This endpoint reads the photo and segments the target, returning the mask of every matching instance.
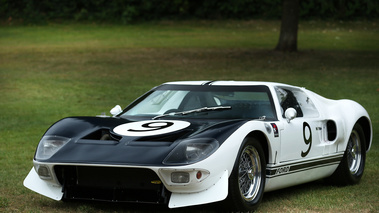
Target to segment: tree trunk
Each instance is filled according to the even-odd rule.
[[[275,50],[280,51],[284,51],[293,52],[297,51],[297,35],[298,31],[299,11],[299,0],[283,0],[282,17],[281,27],[279,41],[275,49]]]

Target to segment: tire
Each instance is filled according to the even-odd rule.
[[[262,199],[265,185],[266,175],[266,164],[265,155],[263,150],[258,140],[253,138],[245,140],[242,147],[239,152],[230,177],[229,180],[229,191],[227,203],[230,210],[233,211],[252,211],[256,210]]]
[[[364,171],[366,155],[366,143],[363,130],[361,126],[357,123],[354,127],[349,137],[348,143],[343,157],[338,167],[331,177],[330,177],[328,181],[333,184],[338,185],[351,185],[359,183]]]

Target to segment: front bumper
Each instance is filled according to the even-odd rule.
[[[65,199],[90,200],[117,202],[147,203],[158,204],[168,204],[170,208],[174,208],[207,203],[218,201],[225,199],[228,192],[227,188],[228,184],[228,172],[225,171],[215,176],[210,177],[208,170],[192,168],[183,168],[179,167],[171,168],[166,167],[162,168],[149,168],[131,167],[108,165],[76,165],[41,163],[34,161],[35,166],[30,172],[23,184],[28,188],[47,197],[57,200]],[[174,174],[181,174],[183,173],[188,174],[188,180],[178,181]],[[40,173],[37,168],[43,168]],[[46,176],[46,171],[51,172]]]

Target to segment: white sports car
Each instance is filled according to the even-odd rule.
[[[279,83],[257,82],[213,81],[167,82],[154,88],[133,102],[123,110],[118,105],[110,111],[113,116],[81,117],[71,117],[62,119],[51,126],[46,132],[39,143],[33,160],[34,166],[23,182],[26,187],[45,196],[57,200],[68,200],[72,199],[165,204],[171,208],[175,208],[223,201],[232,211],[242,211],[253,210],[257,208],[265,192],[325,178],[337,184],[345,185],[358,183],[364,172],[366,153],[372,144],[372,125],[368,114],[362,106],[352,100],[329,100],[306,89]]]

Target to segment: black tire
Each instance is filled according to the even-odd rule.
[[[265,155],[261,145],[260,145],[259,141],[253,138],[245,140],[239,152],[230,177],[229,180],[229,192],[228,196],[227,201],[228,206],[231,211],[252,211],[256,210],[262,199],[265,185],[266,173],[266,164]]]
[[[337,185],[351,185],[359,183],[364,171],[366,155],[366,143],[363,130],[361,126],[357,123],[354,127],[349,137],[348,143],[343,158],[340,163],[338,167],[331,177],[327,180],[331,183]]]

